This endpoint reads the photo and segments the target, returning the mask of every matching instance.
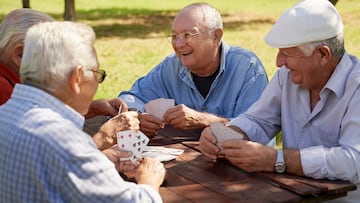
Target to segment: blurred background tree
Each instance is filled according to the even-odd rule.
[[[64,20],[67,21],[76,21],[75,3],[75,0],[65,0],[64,16]],[[30,0],[22,0],[23,8],[31,8],[30,5]]]

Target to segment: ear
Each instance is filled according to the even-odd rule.
[[[219,43],[221,41],[223,34],[223,30],[221,29],[217,29],[214,31],[215,41],[216,39]]]
[[[17,44],[13,50],[12,54],[11,55],[11,59],[16,66],[20,68],[23,52],[24,45],[21,43],[19,44]]]
[[[332,53],[329,47],[327,46],[321,46],[317,48],[319,50],[320,58],[320,62],[323,66],[324,65],[331,59],[332,55]]]
[[[83,70],[81,66],[77,66],[77,67],[73,69],[73,70],[70,74],[70,78],[69,83],[71,90],[74,91],[75,94],[79,94],[81,90],[80,89],[80,85],[82,81]]]

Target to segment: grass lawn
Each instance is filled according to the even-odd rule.
[[[121,90],[129,89],[134,81],[139,77],[144,75],[167,55],[173,52],[170,44],[165,37],[170,31],[170,24],[176,12],[184,6],[194,1],[179,0],[173,1],[147,0],[123,0],[119,1],[113,0],[94,1],[90,0],[76,0],[77,21],[89,24],[93,27],[97,35],[96,46],[101,67],[107,71],[108,77],[99,87],[96,98],[109,98],[116,97]],[[230,44],[241,46],[251,50],[257,54],[262,61],[270,78],[276,69],[275,62],[276,50],[266,45],[263,38],[266,33],[281,13],[293,4],[296,0],[258,0],[254,1],[236,0],[209,0],[207,2],[218,8],[223,17],[224,25],[224,40]],[[349,52],[360,57],[360,1],[354,0],[340,0],[336,6],[343,18],[345,29],[346,47]],[[31,0],[31,8],[47,13],[58,20],[63,20],[64,0]],[[21,0],[0,0],[0,20],[13,9],[22,7]]]

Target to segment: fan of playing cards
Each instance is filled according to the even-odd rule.
[[[127,151],[131,151],[133,156],[129,159],[134,163],[140,158],[143,151],[143,148],[148,144],[149,140],[149,138],[144,134],[140,131],[130,130],[124,130],[126,131],[121,131],[117,133],[117,138],[118,148],[121,150]],[[128,160],[124,158],[120,160]]]
[[[118,149],[126,151],[131,151],[133,156],[129,159],[134,163],[141,157],[149,157],[157,159],[160,161],[168,161],[174,159],[179,155],[183,153],[183,150],[156,146],[147,146],[149,139],[147,136],[140,131],[130,130],[124,130],[126,131],[121,131],[117,133],[117,137]],[[128,158],[122,158],[121,161],[128,160]]]

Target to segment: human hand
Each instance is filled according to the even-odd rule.
[[[92,101],[92,102],[89,108],[88,112],[85,116],[86,119],[90,118],[97,115],[112,116],[114,116],[118,114],[119,107],[121,106],[122,108],[122,112],[127,111],[128,107],[127,105],[122,99],[118,98],[115,98],[111,99],[100,99]]]
[[[175,106],[168,109],[165,113],[163,117],[166,124],[176,128],[187,130],[190,130],[202,128],[206,126],[207,124],[202,122],[207,120],[205,119],[207,118],[203,118],[202,113],[194,110],[190,108],[183,104],[180,104]]]
[[[146,113],[142,113],[139,115],[140,125],[140,130],[145,134],[150,137],[152,137],[156,135],[158,130],[162,129],[165,125],[163,121],[160,119],[150,114]]]
[[[99,131],[93,136],[93,140],[94,140],[98,148],[101,150],[108,148],[116,144],[117,140],[116,136],[117,132],[127,130],[139,130],[139,123],[138,116],[137,112],[129,111],[125,112],[123,112],[110,119],[100,127]]]
[[[139,166],[140,165],[140,161],[139,159],[136,163],[132,163],[131,160],[120,161],[121,158],[130,158],[132,155],[132,153],[128,151],[124,151],[120,150],[119,149],[117,145],[115,145],[111,147],[102,151],[115,165],[116,168],[119,172],[124,173],[130,174],[135,170],[135,168]],[[131,179],[131,175],[127,176]]]
[[[207,127],[202,131],[201,136],[199,140],[199,145],[201,153],[207,158],[213,161],[216,161],[220,153],[220,148],[216,145],[217,141],[216,138],[212,132],[210,127]]]
[[[157,190],[158,192],[160,186],[164,180],[166,172],[166,171],[163,164],[159,161],[155,159],[149,158],[144,158],[139,166],[136,170],[135,179],[136,180],[138,184],[146,184],[151,186]]]
[[[222,147],[221,154],[234,165],[246,171],[251,172],[256,172],[273,171],[274,167],[274,164],[276,160],[276,149],[267,147],[266,146],[256,142],[240,140],[228,140],[223,142],[219,145]]]

